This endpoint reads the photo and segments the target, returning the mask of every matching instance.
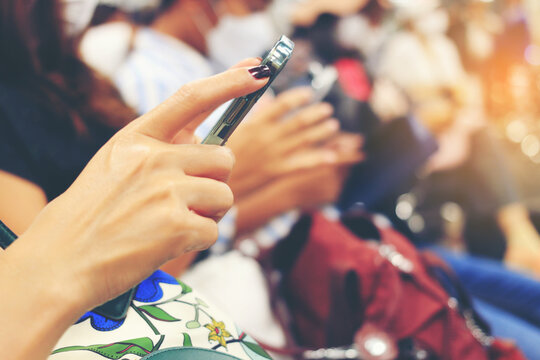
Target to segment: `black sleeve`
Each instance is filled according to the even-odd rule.
[[[0,170],[16,175],[32,182],[37,183],[37,178],[35,173],[32,169],[32,160],[26,148],[12,125],[14,119],[10,119],[4,110],[0,106]]]

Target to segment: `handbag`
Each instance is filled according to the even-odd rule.
[[[159,359],[260,360],[270,360],[270,356],[258,344],[255,340],[240,329],[226,316],[217,310],[186,284],[179,282],[172,276],[158,270],[128,293],[112,301],[104,311],[102,306],[86,313],[64,333],[49,357],[50,360],[103,360],[110,359],[119,360]],[[0,246],[7,248],[17,237],[0,221]],[[127,308],[122,316],[112,311],[113,315],[106,315],[112,309],[123,309],[127,303]],[[59,307],[63,302],[59,299]]]
[[[319,213],[301,219],[288,237],[273,250],[271,256],[273,267],[281,272],[282,276],[279,286],[279,294],[286,304],[289,316],[288,327],[296,345],[304,349],[321,349],[308,354],[311,359],[344,358],[348,351],[351,359],[444,359],[482,360],[525,359],[516,347],[489,335],[489,328],[476,313],[450,269],[435,255],[420,252],[404,237],[377,216],[353,214],[342,218],[342,222],[331,220]],[[305,350],[299,358],[307,358]]]
[[[176,347],[174,348],[164,349],[148,355],[142,358],[141,360],[180,360],[184,359],[195,360],[201,359],[202,360],[239,360],[239,358],[223,353],[218,352],[207,349],[201,348],[196,348]]]

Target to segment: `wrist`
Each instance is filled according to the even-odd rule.
[[[77,285],[80,279],[76,279],[73,270],[66,264],[62,264],[60,260],[54,257],[54,252],[49,248],[45,248],[45,244],[49,242],[42,237],[38,239],[31,239],[31,235],[24,234],[12,245],[5,252],[4,266],[0,269],[1,274],[9,273],[13,283],[18,283],[20,290],[24,289],[25,297],[34,298],[39,302],[35,307],[50,307],[57,321],[70,324],[92,306]]]
[[[55,345],[63,334],[84,312],[84,307],[79,296],[74,291],[70,290],[70,284],[64,280],[52,278],[46,267],[51,265],[40,259],[47,255],[40,253],[33,248],[22,246],[27,240],[23,236],[0,255],[0,288],[2,292],[0,311],[0,321],[2,325],[0,331],[0,346],[11,349],[12,354],[14,359],[47,358]]]

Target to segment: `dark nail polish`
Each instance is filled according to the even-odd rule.
[[[248,70],[252,76],[256,79],[261,79],[270,77],[272,73],[272,70],[266,65],[262,65],[260,66],[254,67]]]

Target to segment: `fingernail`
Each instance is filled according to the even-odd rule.
[[[272,70],[266,65],[263,65],[251,68],[248,70],[251,75],[256,79],[261,79],[270,77],[272,73]]]

